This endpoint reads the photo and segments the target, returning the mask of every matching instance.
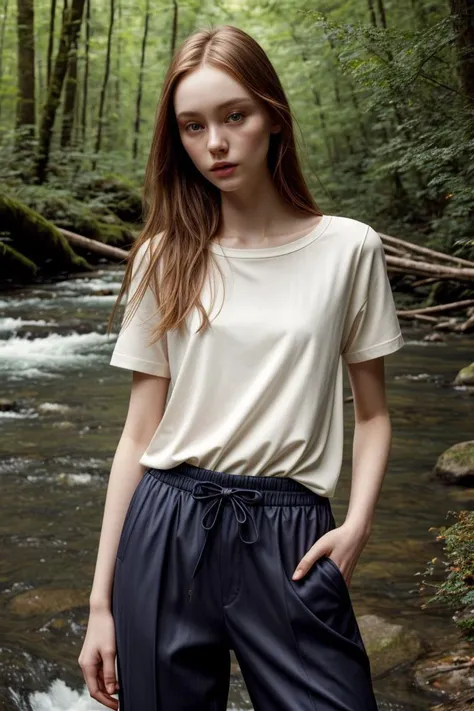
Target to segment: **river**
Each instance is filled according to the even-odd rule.
[[[105,335],[106,321],[117,294],[124,269],[108,265],[94,274],[0,293],[0,369],[3,398],[16,401],[16,411],[0,412],[1,537],[0,706],[36,711],[83,711],[106,708],[90,699],[77,662],[87,622],[87,602],[93,574],[108,474],[126,413],[131,373],[108,365],[115,337]],[[443,486],[430,475],[438,454],[460,440],[473,439],[474,397],[451,383],[459,369],[473,360],[474,338],[451,336],[444,342],[424,342],[422,329],[402,323],[406,344],[402,350],[386,358],[386,380],[393,430],[393,442],[390,461],[370,538],[351,581],[351,594],[356,614],[375,613],[418,630],[429,643],[446,645],[456,634],[449,609],[431,606],[423,610],[418,584],[426,562],[442,551],[429,527],[447,524],[446,513],[472,507],[472,490]],[[427,697],[413,687],[405,669],[373,681],[381,710],[428,709]],[[353,404],[345,403],[345,447],[343,471],[332,504],[336,522],[343,522],[349,494]],[[251,709],[242,680],[233,675],[228,709]],[[351,394],[345,372],[345,395]]]

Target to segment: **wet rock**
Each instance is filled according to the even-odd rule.
[[[357,620],[366,649],[370,658],[373,676],[377,676],[401,664],[414,662],[424,650],[423,642],[417,632],[412,629],[399,624],[395,624],[379,616],[371,614],[358,616]]]
[[[455,484],[465,486],[474,486],[474,440],[468,440],[454,445],[443,452],[438,459],[433,469],[434,474],[445,484]]]
[[[18,411],[19,407],[18,408],[18,404],[16,401],[3,398],[0,398],[0,411],[6,412],[7,411]]]
[[[11,613],[23,617],[39,614],[47,614],[56,613],[78,607],[89,606],[89,591],[80,589],[44,588],[35,588],[15,596],[11,601],[9,607]]]
[[[433,332],[426,335],[425,335],[423,339],[424,341],[437,342],[442,342],[446,341],[446,337],[441,334],[437,332]]]
[[[47,413],[51,412],[56,413],[63,413],[68,411],[71,409],[68,405],[57,403],[48,402],[44,402],[38,406],[38,410],[43,413]]]
[[[61,421],[57,422],[52,422],[52,427],[59,429],[70,429],[74,428],[74,423],[73,423],[69,421]]]
[[[454,385],[469,385],[474,386],[474,362],[460,370],[456,376],[454,381]]]
[[[36,691],[47,688],[59,675],[71,678],[71,674],[65,673],[58,662],[39,658],[33,650],[27,648],[23,638],[20,643],[13,646],[2,644],[0,672],[0,711],[32,711],[33,708],[30,701],[30,695]]]
[[[435,691],[443,695],[447,701],[458,701],[463,703],[469,698],[474,701],[474,644],[466,641],[461,641],[450,651],[441,653],[436,652],[423,659],[418,660],[413,669],[414,684],[424,691]],[[447,706],[435,707],[441,709],[459,709],[463,706]]]

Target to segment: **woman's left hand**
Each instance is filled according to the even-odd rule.
[[[348,587],[360,555],[371,533],[345,522],[340,526],[329,531],[318,539],[315,544],[311,547],[299,562],[291,579],[296,580],[300,579],[306,575],[314,563],[323,555],[330,557],[340,570]]]

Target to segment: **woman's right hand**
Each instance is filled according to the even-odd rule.
[[[91,610],[86,634],[81,652],[78,659],[91,697],[108,707],[117,710],[119,705],[118,700],[112,697],[110,693],[116,693],[118,686],[116,678],[115,661],[116,654],[115,627],[111,611],[106,609],[100,610]]]

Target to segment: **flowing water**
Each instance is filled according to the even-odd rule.
[[[87,622],[89,592],[93,574],[108,474],[126,413],[131,373],[108,364],[115,337],[105,335],[105,326],[124,271],[108,265],[92,274],[0,294],[0,357],[1,397],[17,402],[14,411],[0,412],[0,472],[2,487],[0,530],[2,550],[0,574],[0,707],[55,711],[81,711],[106,708],[90,699],[77,662]],[[351,582],[351,594],[356,614],[375,613],[419,631],[431,648],[445,649],[457,637],[450,611],[432,605],[423,610],[418,585],[427,561],[442,552],[430,528],[448,524],[447,511],[472,508],[473,490],[445,486],[432,478],[431,470],[441,451],[459,441],[474,438],[474,398],[461,388],[453,388],[452,381],[459,369],[473,360],[474,338],[451,336],[443,343],[424,342],[422,331],[403,325],[406,348],[386,358],[386,380],[394,433],[390,461],[369,542],[363,552]],[[415,689],[405,668],[373,681],[381,709],[427,709],[433,700]],[[332,505],[337,524],[343,522],[349,494],[353,411],[351,402],[346,403],[344,467]],[[243,682],[236,673],[232,680],[229,709],[251,709]],[[345,395],[351,394],[345,373]]]

